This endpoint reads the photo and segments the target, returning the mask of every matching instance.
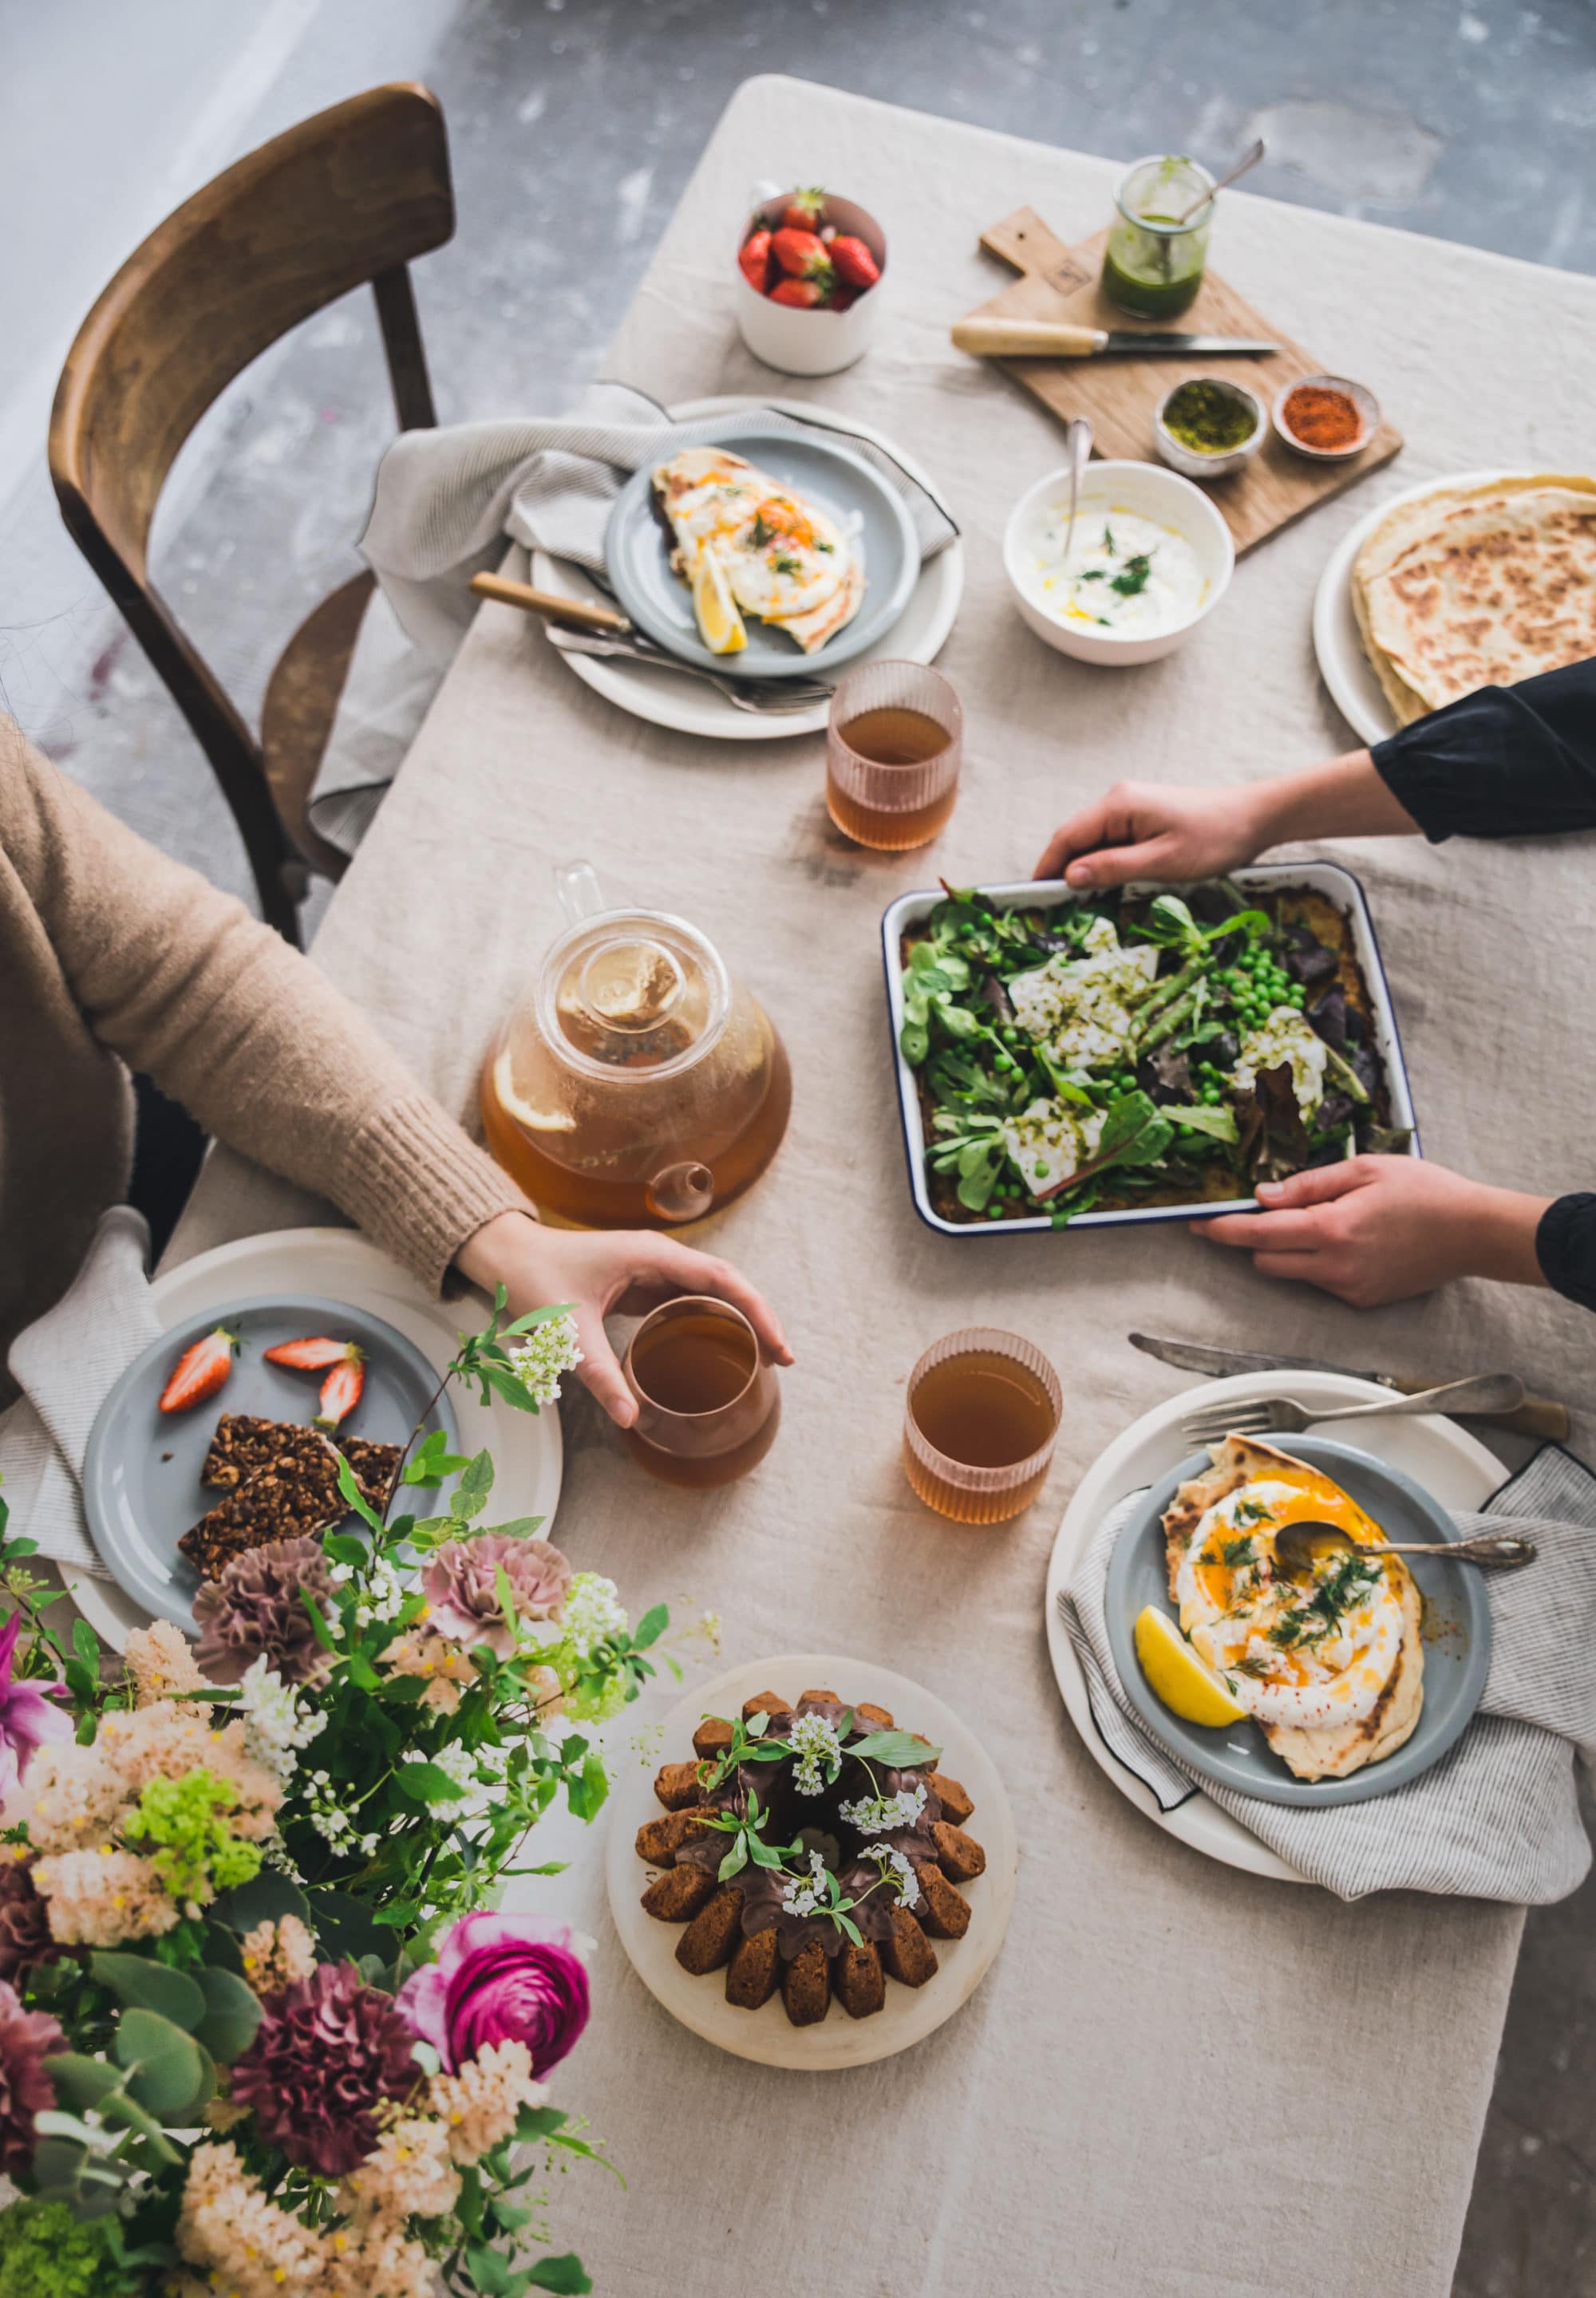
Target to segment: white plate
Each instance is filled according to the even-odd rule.
[[[986,1870],[966,1889],[973,1916],[963,1939],[933,1941],[939,1969],[922,1988],[909,1989],[889,1979],[884,2009],[863,2020],[852,2020],[836,2002],[820,2024],[797,2029],[788,2021],[779,1993],[756,2013],[726,2003],[723,1971],[695,1978],[674,1961],[683,1927],[653,1919],[640,1905],[649,1871],[635,1854],[634,1835],[643,1822],[661,1815],[649,1771],[634,1764],[624,1768],[614,1790],[607,1853],[607,1881],[611,1914],[624,1950],[645,1986],[677,2021],[710,2043],[756,2063],[817,2071],[858,2066],[895,2054],[923,2039],[953,2015],[975,1990],[997,1953],[1009,1922],[1017,1876],[1017,1843],[1011,1807],[999,1774],[983,1746],[953,1711],[923,1687],[871,1662],[802,1653],[749,1662],[691,1691],[667,1715],[657,1742],[663,1763],[689,1757],[692,1732],[706,1712],[736,1713],[744,1700],[768,1688],[792,1698],[808,1685],[828,1685],[848,1700],[867,1699],[889,1710],[898,1726],[926,1737],[943,1749],[939,1766],[965,1787],[975,1805],[970,1830],[988,1855]]]
[[[822,703],[811,710],[765,717],[740,711],[704,682],[634,663],[572,652],[560,657],[590,688],[640,719],[673,730],[711,739],[757,740],[785,739],[824,730],[830,705]],[[923,565],[909,602],[891,629],[857,660],[885,658],[930,664],[946,641],[956,615],[963,587],[963,544],[957,539]],[[938,492],[928,474],[890,439],[856,418],[843,418],[808,402],[749,396],[720,396],[687,401],[671,410],[673,419],[684,422],[726,412],[767,408],[869,440],[894,457],[929,492]],[[603,605],[614,605],[580,567],[536,550],[532,555],[533,583]]]
[[[309,1292],[348,1302],[385,1318],[413,1343],[441,1374],[456,1351],[458,1330],[486,1320],[473,1295],[447,1305],[429,1296],[418,1282],[365,1238],[351,1229],[310,1228],[265,1233],[218,1246],[157,1276],[152,1289],[157,1314],[167,1329],[223,1302],[248,1295]],[[493,1521],[527,1514],[542,1515],[546,1535],[559,1499],[564,1450],[558,1412],[523,1414],[496,1399],[486,1409],[458,1385],[450,1391],[464,1451],[490,1449],[497,1469],[492,1507]],[[120,1653],[132,1627],[146,1624],[151,1616],[114,1582],[81,1574],[67,1576],[74,1602],[104,1642]]]
[[[1312,615],[1313,643],[1322,677],[1339,710],[1367,744],[1382,740],[1398,732],[1396,721],[1365,651],[1352,605],[1352,574],[1356,557],[1375,528],[1393,508],[1448,486],[1487,484],[1526,473],[1496,469],[1453,475],[1425,481],[1391,496],[1376,506],[1344,535],[1324,568],[1315,595]]]
[[[1242,891],[1304,884],[1327,897],[1351,920],[1355,955],[1368,991],[1374,1024],[1374,1043],[1385,1071],[1393,1127],[1410,1130],[1410,1155],[1422,1154],[1396,1017],[1368,902],[1360,880],[1338,864],[1308,860],[1298,864],[1258,864],[1235,870],[1230,878]],[[993,1221],[958,1222],[939,1214],[931,1201],[918,1075],[901,1051],[905,1013],[900,953],[902,936],[926,919],[946,896],[940,887],[900,895],[883,913],[882,936],[889,1023],[911,1193],[916,1213],[928,1227],[951,1237],[970,1238],[1052,1231],[1051,1219],[1046,1211]],[[1078,1213],[1060,1235],[1108,1226],[1148,1226],[1258,1208],[1256,1197]],[[1063,880],[988,884],[977,889],[1002,905],[1047,909],[1079,898]]]
[[[1137,1419],[1104,1451],[1087,1471],[1065,1513],[1050,1558],[1044,1605],[1051,1663],[1068,1711],[1090,1755],[1129,1801],[1165,1831],[1212,1858],[1260,1875],[1297,1883],[1305,1880],[1200,1791],[1169,1813],[1161,1811],[1152,1790],[1117,1760],[1096,1731],[1087,1696],[1086,1680],[1060,1612],[1058,1599],[1095,1530],[1117,1500],[1169,1474],[1195,1449],[1180,1432],[1180,1419],[1195,1407],[1286,1394],[1308,1403],[1346,1404],[1389,1399],[1390,1392],[1349,1376],[1306,1372],[1242,1374],[1218,1381],[1199,1381]],[[1507,1477],[1504,1467],[1483,1443],[1453,1423],[1437,1416],[1402,1416],[1357,1422],[1326,1421],[1321,1433],[1353,1442],[1413,1477],[1451,1510],[1477,1510]]]

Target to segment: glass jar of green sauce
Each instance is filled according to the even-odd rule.
[[[1140,318],[1165,319],[1185,312],[1194,302],[1202,282],[1214,204],[1212,178],[1195,162],[1183,156],[1152,156],[1135,162],[1122,180],[1116,194],[1116,211],[1104,252],[1101,284],[1105,295],[1123,310]]]

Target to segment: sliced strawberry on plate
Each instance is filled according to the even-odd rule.
[[[166,1414],[187,1410],[217,1393],[227,1377],[239,1343],[236,1335],[219,1327],[185,1350],[159,1398],[159,1409]]]
[[[818,229],[824,210],[826,194],[819,186],[798,189],[790,195],[780,219],[781,227],[813,232]]]
[[[877,283],[881,276],[880,267],[870,248],[863,239],[852,235],[842,235],[833,239],[829,249],[830,259],[845,285],[859,289],[868,288]]]
[[[818,235],[810,230],[783,227],[772,235],[771,251],[781,271],[796,278],[829,277],[831,262],[829,252]]]
[[[781,304],[796,308],[813,308],[823,304],[826,299],[826,290],[818,281],[782,276],[769,291],[769,299]]]
[[[768,228],[760,228],[753,232],[739,251],[739,266],[757,293],[765,293],[769,268],[772,235]]]
[[[302,1370],[322,1370],[343,1360],[348,1343],[340,1340],[317,1336],[293,1340],[268,1349],[263,1352],[268,1361]]]
[[[364,1386],[364,1354],[359,1345],[353,1342],[344,1344],[342,1360],[327,1375],[320,1390],[319,1409],[314,1418],[314,1426],[324,1430],[334,1430],[359,1403]]]

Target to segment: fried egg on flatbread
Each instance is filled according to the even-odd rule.
[[[700,577],[706,558],[714,560],[737,608],[788,632],[804,652],[815,653],[856,614],[865,593],[865,574],[848,540],[823,511],[741,458],[722,448],[686,448],[653,472],[654,496],[674,539],[671,566],[692,588],[702,635],[713,652],[731,652],[741,644],[740,627],[729,641],[720,616],[708,623],[698,602],[707,588]]]
[[[1319,1520],[1345,1531],[1364,1552],[1384,1547],[1381,1528],[1325,1472],[1266,1444],[1231,1434],[1211,1450],[1211,1468],[1180,1486],[1163,1517],[1170,1592],[1191,1645],[1220,1676],[1294,1775],[1306,1780],[1345,1777],[1392,1753],[1413,1734],[1422,1708],[1423,1660],[1418,1591],[1398,1558],[1330,1551],[1317,1560],[1311,1579],[1291,1577],[1277,1567],[1273,1532],[1291,1521]]]

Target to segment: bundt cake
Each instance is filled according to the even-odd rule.
[[[694,1760],[666,1762],[654,1782],[663,1814],[639,1829],[636,1853],[656,1873],[642,1895],[642,1907],[657,1920],[684,1925],[675,1959],[695,1977],[724,1969],[727,2002],[757,2012],[779,1991],[789,2021],[801,2026],[824,2020],[833,1997],[856,2020],[884,2008],[887,1977],[906,1987],[921,1987],[939,1968],[932,1938],[957,1939],[968,1930],[972,1910],[961,1889],[984,1872],[985,1852],[965,1829],[974,1806],[962,1786],[936,1769],[941,1750],[896,1726],[892,1715],[867,1701],[848,1706],[831,1690],[807,1690],[792,1704],[767,1690],[745,1702],[739,1718],[705,1715],[693,1736]]]

